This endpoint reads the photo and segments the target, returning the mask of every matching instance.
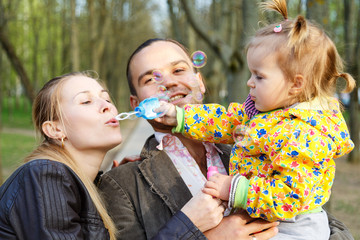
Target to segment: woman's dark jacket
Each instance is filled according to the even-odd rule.
[[[65,240],[92,239],[96,240],[109,239],[109,235],[97,210],[91,199],[89,194],[82,182],[74,172],[70,168],[63,164],[55,161],[41,159],[31,161],[18,168],[0,188],[0,239],[16,239],[41,240],[52,239]]]

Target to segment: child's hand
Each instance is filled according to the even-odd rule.
[[[216,173],[212,176],[211,176],[209,180],[205,183],[203,191],[205,193],[213,196],[222,200],[228,201],[229,197],[229,193],[231,182],[233,177],[231,176]]]
[[[160,106],[152,111],[157,112],[162,112],[163,114],[161,117],[153,119],[157,122],[161,123],[165,125],[172,126],[177,126],[177,122],[176,115],[177,113],[175,105],[168,103],[164,101],[160,101]]]

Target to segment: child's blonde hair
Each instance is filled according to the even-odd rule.
[[[335,45],[322,29],[307,20],[302,15],[293,20],[288,19],[286,0],[274,0],[266,2],[260,3],[260,7],[264,10],[270,10],[278,12],[285,18],[283,22],[275,24],[271,24],[258,30],[255,35],[250,41],[248,45],[248,49],[254,47],[266,45],[269,50],[264,54],[276,54],[279,66],[282,70],[286,79],[293,82],[298,74],[303,77],[302,90],[294,96],[297,102],[309,101],[316,97],[327,100],[334,96],[336,89],[336,80],[340,77],[346,81],[346,87],[343,92],[351,92],[355,86],[355,81],[351,75],[343,72],[344,67]],[[279,29],[280,31],[274,31],[275,28]]]

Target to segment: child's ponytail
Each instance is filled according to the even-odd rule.
[[[294,47],[295,52],[296,52],[300,51],[302,44],[306,39],[308,37],[309,33],[308,25],[306,19],[302,16],[298,16],[294,21],[293,26],[288,35],[289,38],[288,45],[290,48]]]
[[[288,18],[288,14],[286,1],[284,0],[272,0],[274,1],[263,2],[259,3],[260,9],[263,11],[270,10],[275,11],[281,14],[284,18],[286,21]]]
[[[346,82],[346,88],[341,92],[345,93],[348,93],[352,91],[355,87],[356,86],[356,82],[355,80],[350,74],[346,73],[341,73],[337,75],[339,76],[337,77],[339,77],[343,78]]]

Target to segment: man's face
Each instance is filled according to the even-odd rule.
[[[130,95],[130,102],[133,109],[143,100],[147,98],[157,96],[164,92],[167,92],[168,101],[180,107],[181,107],[189,103],[200,103],[202,100],[201,95],[205,93],[205,88],[200,74],[195,74],[191,61],[185,52],[178,46],[172,42],[160,41],[153,43],[142,50],[134,56],[130,64],[130,68],[132,77],[133,84],[138,96]],[[161,81],[154,80],[154,72],[161,72]]]

